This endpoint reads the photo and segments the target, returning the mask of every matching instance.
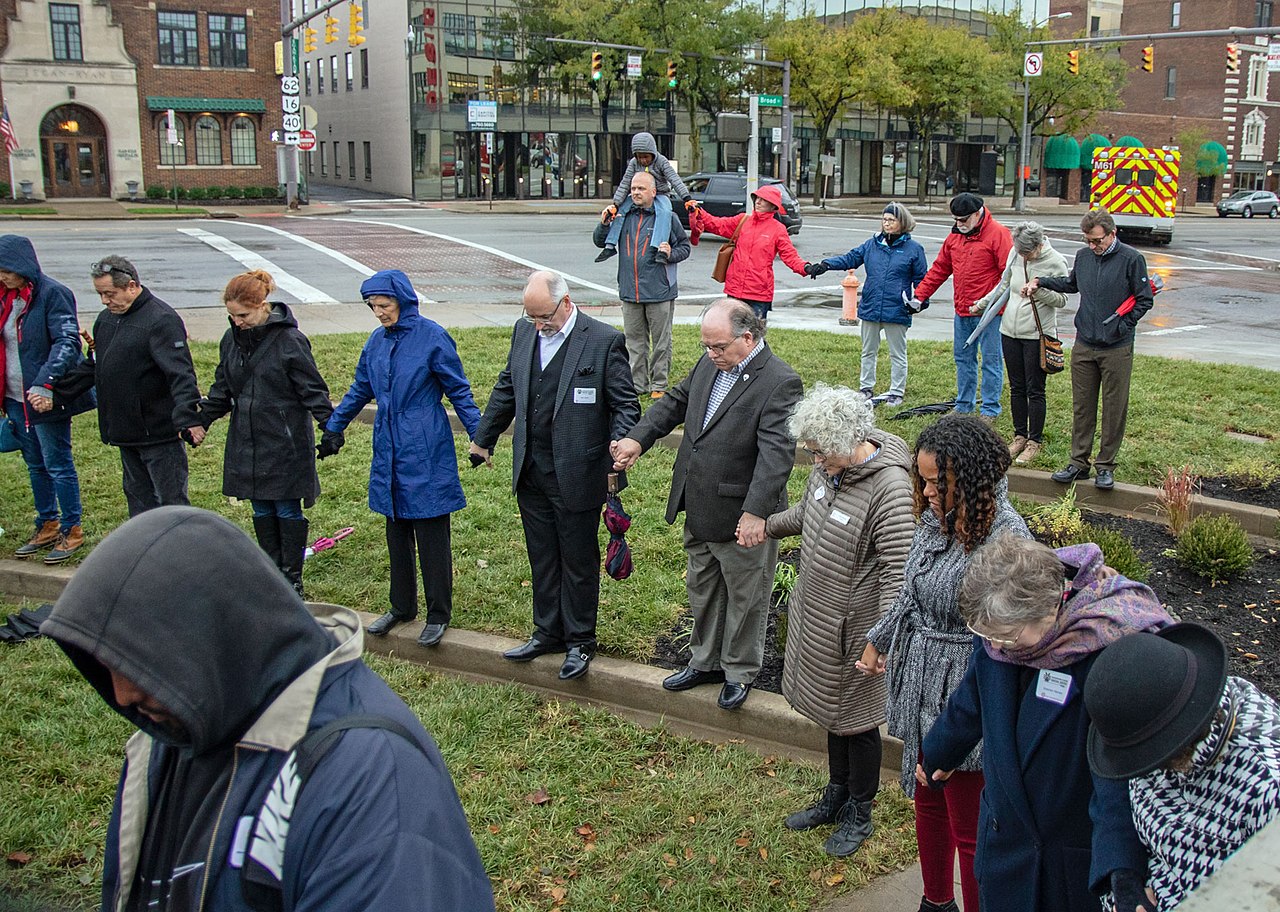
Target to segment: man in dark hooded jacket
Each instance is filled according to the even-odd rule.
[[[334,606],[312,606],[313,616],[266,554],[229,521],[192,507],[162,507],[133,518],[107,537],[81,566],[40,630],[54,639],[109,706],[141,730],[130,739],[104,851],[103,909],[112,912],[236,911],[266,907],[245,896],[268,897],[282,910],[493,910],[492,892],[447,769],[434,743],[413,713],[361,660],[362,634],[355,612]],[[304,778],[295,745],[311,731],[362,714]],[[196,553],[225,573],[174,590]]]
[[[30,239],[20,236],[0,235],[0,382],[3,386],[4,412],[0,420],[10,420],[28,470],[36,514],[34,535],[14,553],[24,559],[50,548],[44,562],[54,564],[67,560],[83,543],[79,482],[71,447],[71,416],[94,407],[93,392],[87,392],[67,403],[54,401],[53,385],[84,360],[81,351],[75,299],[69,288],[42,273]]]

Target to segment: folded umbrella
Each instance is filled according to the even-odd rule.
[[[957,404],[955,400],[934,403],[924,404],[900,411],[890,416],[890,420],[896,420],[929,415],[939,415],[944,414],[954,409]]]
[[[991,323],[994,319],[1002,313],[1009,300],[1011,287],[1005,290],[994,302],[985,309],[978,325],[965,342],[965,348],[974,342]]]
[[[321,537],[315,540],[304,552],[304,559],[309,558],[320,552],[330,549],[336,546],[337,542],[349,536],[355,531],[354,527],[347,527],[337,532],[331,537]]]
[[[1136,296],[1130,295],[1122,302],[1113,314],[1103,320],[1103,325],[1109,324],[1122,316],[1126,315],[1132,311],[1136,305]],[[1158,275],[1152,275],[1149,279],[1149,283],[1153,296],[1158,294],[1163,290],[1164,284],[1162,277]]]
[[[630,576],[633,571],[631,552],[625,536],[631,525],[631,517],[624,509],[617,493],[610,493],[606,500],[603,512],[604,522],[610,534],[610,540],[606,550],[605,571],[614,580],[623,580]]]

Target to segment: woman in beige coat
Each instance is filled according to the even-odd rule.
[[[802,536],[798,581],[790,597],[783,692],[793,708],[828,731],[830,781],[814,804],[787,817],[785,826],[800,831],[835,822],[839,826],[823,846],[827,853],[838,856],[852,855],[872,832],[871,806],[879,784],[881,749],[879,727],[885,718],[886,691],[883,677],[865,678],[855,666],[869,630],[893,603],[901,585],[914,528],[909,448],[901,438],[875,428],[871,404],[857,391],[819,383],[797,406],[788,428],[815,461],[805,493],[790,510],[769,516],[765,529],[770,537]]]
[[[1041,368],[1039,342],[1041,331],[1036,322],[1037,315],[1044,334],[1057,337],[1056,311],[1066,303],[1066,295],[1041,288],[1028,298],[1013,291],[1001,318],[1002,354],[1009,380],[1011,416],[1016,434],[1008,450],[1020,465],[1032,462],[1041,449],[1046,412],[1045,384],[1047,375]],[[981,313],[1009,288],[1020,289],[1033,278],[1048,276],[1065,276],[1070,271],[1064,257],[1052,247],[1041,224],[1027,220],[1011,228],[1013,244],[1001,281],[993,290],[973,304],[970,313]]]

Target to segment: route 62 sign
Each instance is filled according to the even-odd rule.
[[[283,96],[298,96],[300,92],[300,84],[299,80],[295,75],[281,78],[281,91]]]

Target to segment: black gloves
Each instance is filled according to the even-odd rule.
[[[1111,882],[1112,892],[1117,912],[1132,912],[1138,908],[1148,912],[1156,912],[1146,893],[1142,877],[1137,871],[1130,869],[1116,869],[1111,874]]]
[[[323,430],[321,438],[321,442],[316,446],[318,459],[322,460],[326,458],[337,454],[345,443],[345,438],[343,432],[338,432]]]
[[[816,262],[806,263],[804,267],[804,273],[811,278],[814,279],[830,270],[830,267],[820,260]]]

